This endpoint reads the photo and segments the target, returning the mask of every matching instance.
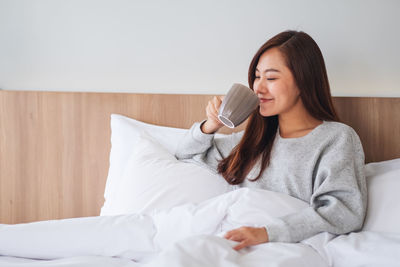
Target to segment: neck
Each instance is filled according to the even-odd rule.
[[[322,123],[322,121],[315,118],[311,116],[305,108],[300,98],[299,99],[296,104],[288,111],[278,115],[279,125],[279,132],[282,137],[300,137],[305,135],[313,129]]]

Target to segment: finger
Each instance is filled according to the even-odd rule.
[[[214,105],[215,103],[216,107],[219,107],[222,102],[222,101],[221,97],[217,96],[216,95],[213,99],[214,101]]]
[[[207,117],[208,115],[209,117],[212,113],[211,103],[209,102],[206,108]]]
[[[239,250],[248,246],[248,244],[246,240],[243,241],[239,243],[239,244],[234,247],[233,248],[233,249],[238,250]]]
[[[241,242],[246,239],[245,236],[244,236],[240,233],[233,233],[235,234],[231,234],[227,239],[232,241]]]
[[[220,108],[222,101],[219,97],[214,97],[213,100],[213,104],[215,108],[216,112],[218,112]]]
[[[208,107],[211,112],[216,115],[218,114],[218,110],[215,106],[215,103],[213,101],[209,101]]]
[[[218,106],[222,101],[220,97],[218,96],[214,96],[212,100],[214,104],[214,105]]]
[[[216,117],[214,113],[213,115],[213,112],[209,110],[206,110],[207,117],[211,120],[213,120],[215,122],[219,123],[219,120],[217,116]]]
[[[214,113],[214,112],[210,112],[209,117],[216,123],[221,124],[221,122],[218,117],[219,116]]]
[[[212,103],[209,103],[206,109],[207,116],[208,115],[212,117],[217,118],[217,114],[219,113],[216,113],[214,106]]]
[[[232,235],[229,239],[229,240],[239,242],[241,242],[245,239],[241,236],[236,234],[237,235]]]
[[[210,104],[211,110],[212,110],[214,114],[218,114],[219,108],[220,105],[217,105],[214,99],[211,105]]]
[[[232,235],[232,231],[227,231],[229,232],[225,233],[224,238],[229,239]]]
[[[225,238],[229,238],[234,235],[240,232],[236,229],[232,230],[231,230],[227,232],[226,233],[224,236]]]

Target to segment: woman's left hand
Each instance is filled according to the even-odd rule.
[[[233,248],[236,250],[239,250],[246,247],[259,244],[268,242],[269,240],[267,231],[265,227],[258,228],[252,227],[240,227],[240,228],[232,230],[226,233],[224,237],[227,239],[234,241],[241,242]]]

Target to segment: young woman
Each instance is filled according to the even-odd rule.
[[[271,241],[282,242],[297,242],[324,231],[336,234],[342,234],[362,228],[366,210],[366,183],[363,171],[364,161],[364,153],[358,136],[352,128],[340,122],[333,107],[326,69],[322,54],[316,42],[304,32],[286,31],[275,36],[262,45],[255,55],[250,65],[248,75],[249,86],[260,98],[260,106],[250,117],[244,133],[233,134],[224,138],[214,139],[214,134],[224,125],[216,118],[222,99],[215,97],[209,102],[206,108],[207,120],[194,124],[176,152],[176,158],[184,160],[193,160],[205,165],[222,175],[228,183],[245,187],[260,188],[284,193],[308,202],[308,209],[280,218],[262,228],[244,227],[228,232],[224,238],[240,242],[235,249]]]
[[[366,207],[366,185],[363,172],[364,156],[361,144],[357,135],[350,127],[338,122],[331,100],[330,91],[323,58],[317,44],[306,33],[289,31],[279,34],[264,44],[256,54],[249,68],[249,85],[260,97],[260,108],[252,114],[244,133],[234,134],[222,139],[214,139],[214,134],[222,125],[215,116],[222,101],[216,97],[207,106],[207,120],[202,123],[195,123],[181,145],[177,154],[178,158],[198,161],[218,172],[230,183],[248,187],[262,188],[287,194],[310,203],[309,207],[297,213],[275,219],[261,228],[244,227],[227,232],[225,238],[239,242],[235,249],[270,241],[297,242],[320,232],[326,231],[336,234],[341,234],[358,229],[362,226]],[[90,255],[97,255],[128,258],[137,261],[149,260],[160,252],[167,245],[186,236],[212,233],[220,224],[226,214],[214,210],[211,202],[207,202],[198,216],[203,216],[206,209],[217,219],[203,225],[197,217],[190,221],[164,213],[152,215],[132,214],[117,216],[89,217],[37,222],[13,225],[0,225],[0,255],[45,259]],[[184,205],[172,210],[190,213]]]

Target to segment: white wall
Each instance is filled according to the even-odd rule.
[[[213,0],[193,1],[164,0],[0,0],[0,88],[12,90],[112,91],[117,92],[219,94],[224,94],[235,81],[247,84],[247,70],[251,59],[256,51],[267,39],[286,29],[302,30],[310,34],[318,43],[325,57],[333,95],[340,96],[400,96],[399,50],[400,42],[400,1],[380,0],[337,0],[333,1],[309,0],[298,1],[278,0]]]

